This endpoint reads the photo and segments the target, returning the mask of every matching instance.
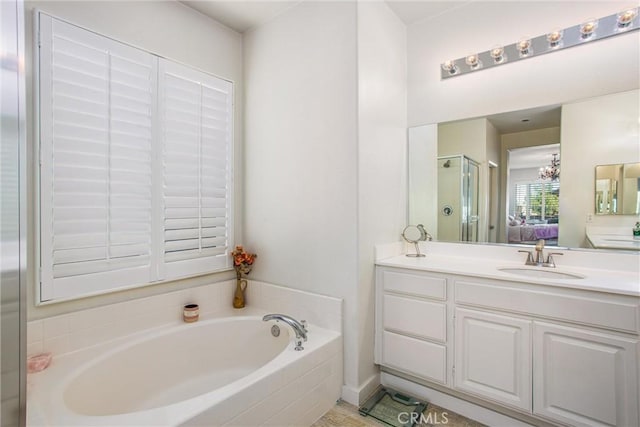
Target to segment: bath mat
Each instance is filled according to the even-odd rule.
[[[420,415],[427,407],[428,403],[418,401],[412,397],[388,388],[380,388],[359,410],[360,414],[364,416],[370,416],[392,427],[413,427],[416,423],[420,421]]]

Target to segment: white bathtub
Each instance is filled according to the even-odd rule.
[[[230,425],[309,425],[333,405],[339,397],[342,383],[342,343],[340,334],[311,325],[304,351],[294,351],[293,334],[288,326],[279,321],[282,334],[276,338],[270,332],[273,321],[264,323],[259,315],[208,319],[190,324],[183,323],[152,332],[140,333],[55,358],[47,370],[29,376],[28,399],[28,425],[79,426],[160,426],[195,425],[209,426]]]

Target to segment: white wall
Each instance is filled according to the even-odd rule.
[[[245,180],[244,243],[258,254],[259,258],[251,275],[253,279],[344,299],[345,382],[355,388],[358,383],[358,342],[360,338],[357,295],[358,261],[357,257],[358,203],[357,142],[356,5],[352,3],[302,2],[273,20],[245,34]]]
[[[434,18],[408,26],[408,125],[412,126],[447,121],[552,104],[558,104],[594,96],[629,90],[639,86],[640,31],[630,33],[534,58],[444,80],[440,80],[440,64],[446,60],[460,58],[471,52],[488,50],[495,45],[515,43],[525,33],[531,36],[543,35],[555,27],[563,28],[579,24],[588,18],[608,16],[630,6],[626,1],[557,1],[550,2],[529,1],[471,2]]]
[[[485,231],[487,236],[487,242],[497,243],[500,192],[499,183],[499,171],[507,165],[500,164],[500,154],[501,142],[499,133],[493,124],[487,120],[487,161],[485,182],[488,190],[487,199],[487,205],[481,214],[487,219]],[[498,167],[491,167],[488,162],[493,162]]]
[[[32,127],[34,119],[33,96],[33,10],[38,9],[69,22],[159,55],[234,82],[235,98],[235,164],[236,212],[242,212],[242,125],[243,121],[242,102],[243,95],[242,72],[242,36],[178,2],[168,1],[27,1],[26,5],[27,29],[27,112]],[[30,193],[29,202],[29,261],[30,268],[28,276],[29,304],[28,316],[31,320],[73,311],[204,284],[233,277],[230,272],[210,275],[101,296],[45,306],[36,307],[34,294],[35,286],[35,226],[37,218],[34,214],[36,193],[34,180],[35,172],[32,168],[28,173]],[[33,128],[29,128],[28,136],[29,155],[33,157],[35,144]],[[237,215],[235,235],[241,237],[240,219]]]
[[[245,241],[260,256],[252,278],[344,299],[345,386],[342,397],[356,404],[378,383],[377,370],[373,362],[373,299],[374,243],[398,241],[406,220],[406,87],[405,28],[384,3],[303,2],[245,35],[246,143]]]
[[[358,40],[358,252],[359,276],[357,292],[359,337],[358,342],[358,375],[357,380],[359,399],[366,398],[379,383],[373,361],[374,351],[374,244],[398,241],[407,220],[406,117],[406,27],[384,2],[363,2],[358,4],[357,34]]]
[[[586,246],[585,235],[588,214],[594,218],[590,226],[619,226],[628,229],[630,234],[634,223],[640,219],[637,215],[593,215],[595,210],[595,165],[640,162],[640,90],[636,90],[564,105],[562,109],[561,150],[561,159],[579,158],[580,162],[562,162],[561,173],[559,244],[566,246]],[[563,221],[562,218],[574,218],[574,221]]]
[[[408,207],[409,211],[408,224],[423,224],[428,232],[432,235],[433,239],[437,240],[438,218],[438,170],[437,166],[438,146],[438,125],[434,124],[408,128],[408,150],[407,157],[409,188],[408,198],[411,202]]]

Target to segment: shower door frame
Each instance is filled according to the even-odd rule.
[[[25,25],[23,0],[3,0],[0,4],[0,19],[3,31],[0,43],[0,49],[3,53],[2,76],[3,95],[0,101],[0,144],[3,170],[0,195],[2,208],[0,263],[0,364],[1,370],[0,397],[0,426],[26,426],[26,297],[27,255],[26,245],[27,205],[26,142],[25,51]]]

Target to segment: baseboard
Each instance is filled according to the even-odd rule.
[[[357,388],[351,387],[347,385],[343,385],[342,390],[341,399],[353,405],[358,406],[365,402],[368,397],[373,393],[380,384],[380,373],[376,373],[373,375]]]

